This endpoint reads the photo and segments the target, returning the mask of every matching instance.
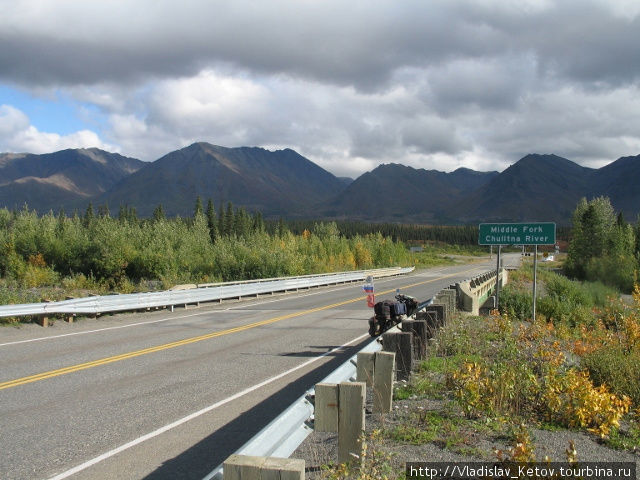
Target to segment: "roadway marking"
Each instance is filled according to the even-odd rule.
[[[50,480],[62,480],[113,456],[137,445],[145,441],[155,437],[224,405],[258,389],[282,378],[346,347],[369,336],[367,333],[351,340],[344,344],[309,360],[306,361],[299,365],[250,387],[200,410],[133,440],[73,468],[48,479]]]
[[[295,312],[264,320],[202,335],[160,345],[79,364],[7,381],[0,383],[0,390],[11,388],[87,369],[166,350],[222,336],[247,330],[285,320],[333,308],[363,300],[366,296],[359,297],[303,311]],[[410,288],[457,275],[464,272],[460,272],[442,276],[436,279],[427,280],[407,285],[400,288]],[[378,293],[383,294],[395,292],[396,288]]]

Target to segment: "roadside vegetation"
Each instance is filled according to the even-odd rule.
[[[435,461],[448,459],[523,462],[613,460],[636,461],[640,445],[640,290],[637,282],[639,229],[626,223],[621,215],[616,215],[606,198],[580,202],[574,215],[574,226],[566,262],[544,262],[538,269],[537,318],[532,318],[532,263],[529,258],[518,271],[512,272],[500,298],[500,310],[484,317],[458,316],[438,331],[428,348],[428,358],[421,363],[408,382],[397,386],[394,395],[395,410],[367,435],[369,445],[362,468],[339,466],[329,470],[329,478],[404,478],[405,455]],[[369,475],[366,469],[375,469],[376,475]]]
[[[260,213],[251,214],[230,204],[216,211],[211,201],[204,207],[198,198],[192,218],[166,218],[160,205],[149,220],[138,218],[134,209],[123,207],[115,217],[102,205],[95,212],[91,204],[83,215],[48,214],[40,216],[26,208],[19,211],[0,210],[0,304],[38,302],[45,298],[53,300],[74,296],[115,292],[126,293],[167,288],[177,284],[241,280],[397,266],[415,265],[421,267],[450,263],[455,260],[446,257],[444,248],[425,245],[423,252],[411,253],[403,242],[374,230],[361,234],[355,231],[348,235],[340,231],[336,223],[316,222],[298,233],[294,233],[283,220],[265,224]]]
[[[543,294],[539,300],[549,301],[549,308],[540,310],[534,322],[530,316],[513,314],[522,304],[521,292],[530,296],[530,265],[513,274],[514,281],[506,288],[500,310],[485,317],[457,316],[439,331],[429,346],[427,359],[420,363],[409,382],[400,384],[394,392],[395,410],[372,429],[364,440],[368,443],[363,468],[342,465],[329,468],[323,478],[379,479],[384,478],[403,478],[406,455],[431,461],[448,460],[523,462],[538,461],[591,461],[595,450],[605,448],[630,460],[640,446],[640,382],[640,290],[636,286],[631,303],[621,303],[614,291],[599,284],[572,281],[550,271],[543,271],[540,281]],[[566,315],[561,298],[565,298],[581,311],[576,315]],[[603,453],[609,461],[614,453]]]

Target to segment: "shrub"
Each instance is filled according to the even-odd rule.
[[[27,264],[19,279],[23,286],[29,288],[45,286],[52,286],[57,284],[59,280],[59,276],[52,268],[35,266],[31,264]]]
[[[631,404],[630,398],[624,394],[616,395],[606,385],[594,386],[588,372],[567,367],[565,356],[558,341],[552,341],[554,330],[542,328],[538,323],[520,329],[517,337],[508,319],[499,316],[491,318],[484,323],[484,341],[491,339],[484,351],[474,350],[484,356],[478,361],[465,362],[460,369],[448,376],[448,383],[467,416],[504,414],[519,415],[524,413],[539,414],[548,420],[567,427],[584,428],[603,437],[619,426],[620,419],[628,411]]]
[[[575,304],[570,301],[554,296],[546,296],[538,299],[537,306],[537,313],[541,314],[547,319],[555,323],[566,323],[571,327],[583,324],[589,324],[595,322],[595,318],[590,308],[579,304]]]
[[[606,385],[594,386],[587,372],[570,369],[565,372],[547,376],[542,396],[542,400],[548,419],[569,427],[574,427],[586,428],[590,431],[604,437],[610,433],[611,429],[619,427],[619,422],[623,415],[628,412],[631,404],[630,398],[626,396],[619,397],[611,393]]]
[[[640,372],[640,349],[634,349],[630,352],[620,345],[612,345],[597,350],[587,354],[582,359],[582,364],[589,372],[594,382],[599,385],[608,385],[615,394],[629,396],[636,404],[640,403],[640,377],[637,372]]]
[[[615,255],[590,259],[585,268],[585,278],[593,282],[598,281],[616,288],[627,293],[631,292],[633,288],[636,263],[633,255],[628,254],[626,255]]]
[[[531,318],[532,310],[532,296],[531,292],[526,292],[521,288],[517,286],[512,286],[508,284],[503,289],[500,294],[500,311],[512,318],[522,321]]]

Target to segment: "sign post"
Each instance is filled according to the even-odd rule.
[[[536,298],[537,272],[538,250],[537,245],[535,245],[534,250],[534,261],[533,284],[533,291],[532,314],[532,321],[535,322],[536,316]]]
[[[498,245],[498,258],[496,271],[497,275],[496,284],[496,310],[499,306],[500,272],[500,254],[502,245],[522,245],[524,250],[524,245],[535,245],[534,259],[533,302],[533,320],[535,320],[536,310],[537,257],[537,245],[554,245],[556,241],[556,224],[551,222],[530,222],[528,223],[483,223],[479,225],[479,245]]]
[[[499,304],[500,282],[500,275],[501,249],[501,245],[498,245],[497,254],[497,262],[496,273],[497,271],[496,280],[496,296],[495,309],[497,310],[499,308]]]

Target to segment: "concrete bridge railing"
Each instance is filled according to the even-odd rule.
[[[468,312],[474,315],[479,315],[480,308],[495,290],[496,282],[496,270],[482,274],[471,279],[455,284],[458,291],[459,306],[460,310]],[[508,280],[508,271],[504,268],[500,268],[500,278],[499,283],[501,287],[507,284]]]

